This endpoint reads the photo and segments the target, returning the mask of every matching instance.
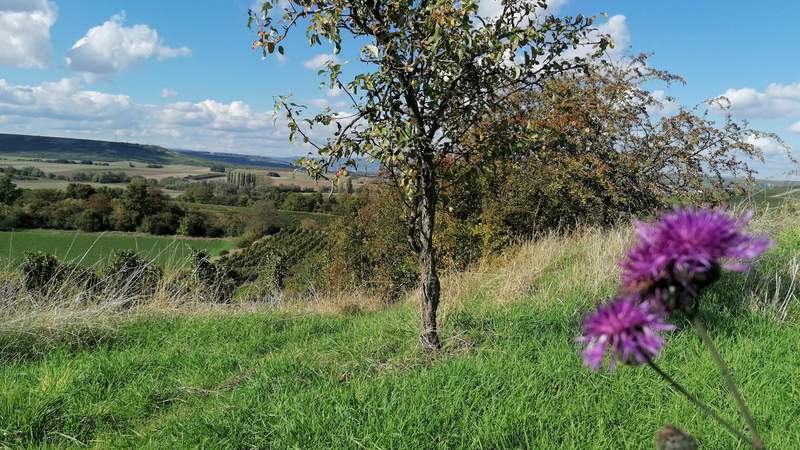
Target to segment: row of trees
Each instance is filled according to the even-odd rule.
[[[96,188],[90,185],[77,183],[69,184],[65,191],[50,189],[24,190],[16,187],[7,175],[0,177],[0,229],[42,228],[63,229],[75,229],[89,232],[110,230],[143,232],[160,235],[171,235],[179,232],[194,236],[220,236],[231,233],[237,235],[243,231],[243,220],[236,221],[231,230],[210,224],[207,219],[196,213],[188,213],[181,207],[164,196],[159,188],[142,179],[135,179],[123,189],[102,187]]]
[[[109,183],[127,183],[133,178],[123,171],[79,172],[63,175],[51,173],[47,173],[36,167],[31,166],[19,168],[10,166],[0,167],[0,172],[9,176],[13,179],[32,179],[45,178],[55,180],[59,180],[81,182]]]
[[[247,182],[247,177],[239,178],[240,174],[253,175],[240,172],[229,172],[228,177],[233,179],[234,183],[226,182],[208,182],[204,181],[192,183],[184,187],[181,200],[194,203],[216,204],[234,206],[250,206],[259,201],[268,201],[275,205],[277,209],[293,211],[329,213],[339,213],[349,210],[350,196],[330,196],[317,190],[295,186],[280,186],[258,185]],[[353,192],[352,185],[342,184],[343,188]]]

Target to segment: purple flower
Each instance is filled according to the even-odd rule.
[[[576,342],[587,345],[583,352],[584,365],[598,371],[602,367],[606,353],[610,351],[609,369],[614,369],[617,361],[629,364],[642,364],[659,354],[664,345],[664,340],[658,333],[662,331],[673,330],[673,326],[665,322],[665,312],[656,299],[642,301],[638,294],[634,294],[619,298],[607,305],[600,306],[597,311],[588,316],[583,325],[584,334],[576,339]]]
[[[653,224],[637,223],[635,228],[640,243],[629,252],[622,263],[623,273],[623,283],[628,290],[641,290],[662,279],[689,281],[699,274],[710,271],[719,265],[722,259],[748,260],[757,257],[773,244],[768,238],[749,236],[745,229],[752,215],[748,213],[737,220],[719,210],[686,208],[677,209],[662,216],[660,220]],[[721,266],[727,269],[737,271],[747,270],[748,266],[742,263],[729,263]]]

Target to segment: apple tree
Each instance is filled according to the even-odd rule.
[[[440,300],[440,284],[437,266],[437,251],[433,238],[437,208],[444,185],[457,182],[465,167],[479,169],[495,159],[507,157],[510,150],[496,151],[487,145],[473,145],[485,136],[476,132],[476,125],[509,106],[516,93],[541,87],[550,77],[586,69],[612,42],[592,26],[595,18],[578,15],[561,17],[549,14],[545,0],[502,0],[493,17],[481,16],[477,0],[270,0],[261,2],[261,9],[249,12],[249,25],[258,35],[253,45],[266,56],[275,52],[284,53],[284,41],[293,29],[304,28],[310,46],[331,45],[335,54],[348,44],[358,47],[360,73],[345,78],[342,65],[332,58],[320,72],[329,88],[342,90],[350,105],[346,114],[328,109],[313,112],[283,96],[275,104],[287,120],[291,136],[312,145],[318,154],[303,161],[310,174],[321,179],[331,176],[333,164],[355,165],[358,160],[378,161],[404,201],[407,240],[419,261],[421,302],[421,342],[428,350],[440,347],[436,313]],[[326,142],[315,142],[311,131],[315,126],[332,130]]]

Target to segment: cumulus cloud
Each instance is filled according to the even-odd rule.
[[[751,88],[728,89],[721,95],[726,98],[731,112],[741,117],[774,119],[779,118],[793,118],[800,117],[800,82],[787,85],[773,83],[768,86],[764,92]]]
[[[746,140],[746,142],[753,145],[761,150],[766,155],[784,154],[786,151],[785,147],[775,140],[767,137],[758,137],[750,135]]]
[[[308,101],[309,104],[318,108],[325,108],[330,106],[330,104],[327,99],[321,98],[314,98]]]
[[[172,98],[178,96],[178,92],[174,90],[167,88],[163,88],[161,91],[160,96],[163,98]]]
[[[623,58],[631,45],[631,34],[628,27],[625,15],[615,15],[610,17],[607,21],[597,26],[598,27],[587,35],[589,41],[598,41],[601,35],[609,35],[615,47],[606,49],[606,54],[612,58]],[[582,45],[564,52],[563,57],[569,59],[579,57],[586,57],[598,50],[592,45]]]
[[[142,24],[134,25],[129,27],[125,26],[125,13],[114,16],[101,25],[91,28],[86,35],[77,41],[68,52],[66,58],[67,67],[75,71],[103,75],[108,75],[125,69],[141,61],[152,58],[160,60],[191,55],[191,50],[186,47],[173,48],[165,45],[156,30]]]
[[[57,13],[55,4],[46,0],[0,0],[0,65],[4,65],[22,68],[33,68],[38,69],[45,68],[49,65],[52,55],[52,46],[50,38],[50,29],[56,21]]]
[[[622,54],[631,46],[631,35],[627,25],[627,21],[625,15],[615,15],[607,19],[609,20],[598,27],[598,32],[601,34],[606,34],[610,36],[614,44],[614,48],[609,51],[613,53]]]
[[[311,59],[304,62],[303,66],[308,69],[314,70],[318,70],[324,68],[330,62],[337,64],[341,61],[339,59],[336,55],[330,54],[318,54]]]
[[[46,82],[37,86],[11,85],[5,80],[0,79],[0,116],[5,115],[29,116],[78,120],[95,120],[108,121],[121,118],[130,114],[133,103],[129,96],[118,94],[111,94],[81,89],[79,80],[72,78],[65,78],[55,82]]]
[[[479,4],[478,15],[483,18],[492,21],[498,18],[501,14],[503,10],[502,0],[481,0]],[[568,3],[569,0],[551,0],[547,2],[547,8],[537,12],[541,15],[550,14],[554,14],[563,6]]]
[[[258,154],[293,155],[305,153],[308,149],[302,144],[289,144],[285,119],[271,110],[261,111],[242,101],[222,102],[210,99],[197,102],[179,101],[162,106],[137,102],[127,95],[101,92],[85,88],[82,76],[32,86],[12,84],[0,78],[0,121],[4,132],[11,132],[132,141],[178,148]],[[332,127],[319,127],[307,131],[313,139],[322,141],[333,133]]]
[[[654,99],[660,103],[659,105],[655,105],[648,108],[648,112],[652,114],[668,114],[674,112],[678,107],[677,102],[672,98],[662,89],[652,90],[651,94]]]
[[[800,121],[793,123],[789,128],[790,131],[795,133],[799,133],[800,135]]]
[[[201,127],[215,130],[232,131],[256,131],[271,127],[275,112],[254,112],[249,105],[241,101],[234,101],[230,103],[223,103],[212,100],[205,100],[197,103],[179,102],[167,106],[155,116],[164,123],[185,126]]]

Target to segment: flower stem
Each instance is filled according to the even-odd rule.
[[[747,425],[753,437],[751,442],[754,448],[760,450],[764,448],[763,442],[760,437],[757,431],[754,419],[739,391],[733,378],[728,368],[709,336],[705,328],[697,317],[693,317],[691,322],[703,342],[708,349],[711,356],[721,373],[728,389],[735,401],[739,410]]]
[[[706,404],[690,393],[686,389],[667,374],[651,360],[648,358],[647,364],[651,368],[678,392],[684,396],[687,400],[716,421],[732,434],[756,448],[756,443],[754,442],[729,422],[717,413]]]

